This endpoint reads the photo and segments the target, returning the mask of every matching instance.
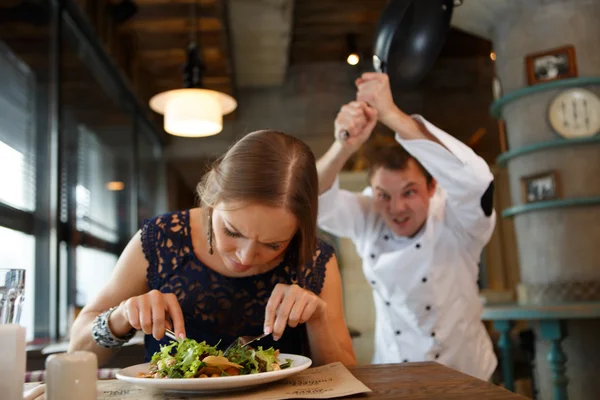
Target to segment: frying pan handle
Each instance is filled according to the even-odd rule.
[[[385,73],[385,61],[381,60],[378,55],[373,55],[373,65],[375,72],[384,73]]]
[[[384,73],[385,71],[385,65],[383,61],[381,61],[377,55],[373,55],[373,63],[375,71],[380,73]],[[350,136],[348,131],[344,130],[342,130],[339,134],[339,139],[346,141]]]
[[[375,71],[381,73],[385,73],[385,62],[378,57],[377,55],[373,55],[373,64]],[[348,131],[344,130],[342,130],[339,134],[339,139],[346,141],[350,136]]]

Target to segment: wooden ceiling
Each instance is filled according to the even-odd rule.
[[[147,104],[151,96],[163,91],[182,87],[182,67],[186,59],[186,50],[193,32],[198,36],[202,58],[206,68],[203,81],[205,87],[235,95],[235,84],[232,58],[231,31],[228,25],[228,0],[133,0],[137,6],[137,13],[123,22],[118,22],[114,16],[114,7],[122,0],[75,0],[92,25],[103,44],[127,77],[142,104]],[[372,45],[378,19],[388,0],[294,0],[290,47],[288,56],[291,64],[344,61],[348,53],[348,34],[355,34],[359,52],[365,55],[372,55]],[[43,22],[44,13],[49,14],[46,0],[12,0],[0,6],[0,40],[5,40],[27,62],[42,72],[47,65],[49,26]],[[74,65],[71,72],[63,71],[64,86],[69,99],[76,99],[83,95],[81,102],[89,111],[96,104],[92,90],[86,90],[85,81],[79,78],[87,74],[77,68],[85,68],[76,49],[65,46],[62,66]],[[489,42],[453,29],[442,52],[441,57],[463,57],[488,55],[491,49]],[[194,3],[196,7],[197,22],[194,29],[191,18]],[[12,11],[24,5],[30,7],[16,16]],[[163,118],[152,112],[151,116],[160,127]],[[97,99],[104,108],[105,99]],[[270,0],[253,0],[261,3]],[[106,121],[119,120],[107,117]],[[225,118],[235,118],[235,113]],[[262,40],[258,36],[252,40]]]
[[[234,95],[235,87],[232,57],[232,27],[228,27],[228,4],[234,7],[236,3],[229,0],[134,0],[138,7],[137,13],[130,19],[116,27],[116,36],[121,43],[129,43],[131,59],[129,63],[135,72],[134,78],[144,81],[142,91],[150,88],[156,92],[181,87],[181,68],[185,60],[185,50],[190,41],[191,17],[191,6],[197,1],[197,26],[203,61],[206,67],[204,83],[207,88],[223,91]],[[292,39],[288,54],[290,64],[330,61],[345,61],[348,54],[348,35],[355,35],[358,50],[369,63],[378,20],[389,0],[290,0],[293,4],[293,24],[290,28]],[[440,57],[456,57],[489,56],[492,43],[452,28]],[[94,2],[117,2],[121,0],[78,0],[84,9]],[[269,37],[260,37],[258,26],[252,34],[254,40],[269,40]],[[247,19],[260,21],[259,16],[248,15]],[[243,0],[258,2],[270,3],[270,0]],[[285,8],[286,2],[272,2]],[[147,101],[147,92],[142,100]],[[127,64],[126,59],[120,64]]]
[[[197,35],[205,68],[203,83],[205,87],[233,94],[234,88],[232,77],[232,69],[225,14],[224,2],[220,0],[135,0],[139,10],[134,16],[116,27],[116,34],[120,39],[133,44],[135,54],[134,59],[134,68],[143,70],[152,76],[153,87],[157,92],[183,87],[182,67],[186,60],[186,50],[193,37]],[[192,18],[192,9],[197,1],[195,24]]]
[[[134,0],[138,8],[133,17],[119,24],[114,16],[114,6],[122,0],[74,0],[89,21],[103,45],[129,80],[132,88],[144,106],[154,94],[167,90],[181,88],[183,84],[182,67],[186,60],[186,50],[195,31],[202,50],[201,55],[205,65],[203,84],[207,88],[232,94],[234,90],[232,67],[231,68],[224,4],[223,0]],[[50,40],[50,8],[47,0],[12,0],[8,3],[0,1],[0,40],[5,41],[16,54],[39,75],[48,72]],[[82,110],[102,110],[104,117],[93,122],[105,125],[111,123],[126,123],[127,118],[100,88],[97,78],[92,75],[81,54],[74,46],[67,33],[61,54],[63,102],[68,101],[74,106],[80,105]],[[150,116],[160,127],[162,123],[161,116],[150,112]],[[196,7],[197,23],[193,26],[191,16],[194,3]]]
[[[378,20],[387,0],[295,0],[294,17],[294,22],[290,60],[291,64],[310,62],[335,61],[344,61],[349,54],[348,35],[352,34],[356,35],[356,43],[359,51],[364,54],[372,54],[372,44]]]

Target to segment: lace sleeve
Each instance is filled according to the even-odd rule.
[[[148,284],[151,289],[157,289],[161,287],[163,282],[168,279],[170,275],[174,274],[176,269],[183,264],[189,255],[192,247],[189,232],[189,211],[179,211],[160,215],[152,219],[145,221],[142,227],[142,248],[149,265],[147,273],[147,280]]]
[[[147,281],[150,288],[154,288],[158,277],[158,253],[156,244],[157,242],[157,229],[158,231],[157,221],[159,217],[143,220],[141,231],[141,235],[142,249],[145,257],[149,264],[147,272]]]
[[[303,267],[303,279],[304,287],[318,295],[322,291],[326,273],[326,265],[334,254],[335,252],[333,247],[321,239],[317,239],[317,246],[313,259]]]

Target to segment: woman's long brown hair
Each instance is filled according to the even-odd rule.
[[[262,130],[250,133],[236,143],[221,157],[216,162],[198,185],[197,190],[203,208],[210,213],[218,203],[234,203],[242,205],[255,204],[277,207],[284,207],[296,216],[300,227],[290,245],[297,250],[299,266],[312,259],[316,246],[318,202],[318,178],[314,154],[304,142],[292,136],[273,130]]]

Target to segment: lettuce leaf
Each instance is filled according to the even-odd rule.
[[[260,345],[254,353],[254,357],[260,365],[260,372],[268,372],[274,370],[273,364],[278,362],[276,355],[276,350],[272,347],[266,350],[265,351]]]
[[[161,345],[160,350],[153,355],[151,362],[151,368],[157,372],[157,376],[171,378],[193,378],[207,365],[203,360],[208,356],[224,356],[231,362],[242,366],[241,375],[253,374],[291,367],[292,360],[288,359],[285,363],[280,364],[278,358],[279,352],[272,347],[264,350],[260,345],[256,350],[250,346],[242,347],[239,341],[224,354],[214,346],[210,346],[205,341],[199,342],[188,338],[165,345]],[[228,375],[223,371],[222,375]]]
[[[204,342],[198,342],[189,338],[184,340],[172,343],[168,345],[162,345],[160,351],[155,353],[152,358],[151,364],[156,365],[161,376],[165,376],[169,378],[192,378],[204,365],[201,360],[208,355],[218,356],[222,354],[215,346],[211,346]]]

